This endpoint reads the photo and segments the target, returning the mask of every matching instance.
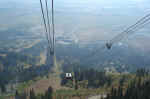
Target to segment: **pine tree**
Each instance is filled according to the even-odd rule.
[[[4,84],[3,85],[2,83],[1,88],[2,93],[5,93],[6,92],[6,88]]]
[[[30,99],[36,99],[36,96],[34,90],[32,90],[34,89],[30,90]]]
[[[53,90],[51,86],[50,86],[46,92],[44,98],[45,99],[52,99]]]

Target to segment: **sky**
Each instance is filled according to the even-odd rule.
[[[87,41],[104,40],[108,40],[112,38],[118,34],[129,26],[133,24],[139,19],[146,15],[146,14],[150,13],[150,5],[149,7],[150,1],[148,0],[54,0],[55,10],[55,15],[56,35],[59,36],[66,36],[81,42]],[[44,35],[43,30],[44,32],[43,27],[42,18],[40,10],[40,5],[39,0],[1,0],[0,3],[0,13],[1,11],[0,20],[0,31],[12,29],[24,30],[26,32],[30,33],[34,35]],[[135,35],[141,34],[139,36],[147,42],[147,37],[149,37],[149,29],[148,31],[149,25],[142,30],[143,31],[138,31]],[[132,40],[136,43],[139,38],[137,40],[133,35],[129,38],[132,43]],[[144,39],[144,38],[146,34],[146,39]],[[2,32],[0,35],[3,35]]]

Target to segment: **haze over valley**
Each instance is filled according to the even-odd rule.
[[[148,24],[143,28],[139,30],[134,33],[130,33],[124,37],[118,43],[114,43],[111,49],[107,49],[106,44],[107,42],[115,37],[130,26],[136,23],[140,19],[146,15],[150,13],[150,0],[54,0],[54,6],[56,46],[56,55],[57,65],[56,74],[49,75],[49,69],[52,69],[46,64],[51,63],[51,60],[48,56],[49,52],[42,17],[39,0],[1,0],[0,3],[0,94],[4,84],[8,85],[14,83],[18,81],[20,83],[19,87],[14,88],[20,92],[29,88],[39,88],[39,86],[43,86],[36,92],[45,92],[46,88],[50,85],[54,85],[54,90],[62,89],[72,90],[71,83],[63,79],[61,73],[70,72],[76,71],[77,69],[81,69],[80,78],[75,77],[78,81],[85,84],[88,82],[87,88],[102,88],[102,92],[106,89],[110,91],[110,87],[118,85],[113,81],[114,79],[118,81],[125,76],[123,74],[127,74],[129,80],[132,80],[136,75],[129,74],[135,72],[139,69],[142,68],[150,69],[150,24]],[[104,81],[100,83],[101,79],[95,77],[88,78],[88,74],[93,73],[93,72],[101,77]],[[48,0],[48,7],[52,3]],[[87,74],[84,80],[84,73]],[[106,76],[104,72],[104,75],[102,71],[106,71]],[[114,73],[110,77],[109,73]],[[59,90],[58,93],[64,94]],[[55,84],[52,80],[56,81],[56,86]],[[111,80],[114,83],[110,84]],[[92,93],[96,92],[92,90]],[[7,94],[10,94],[8,90]],[[90,81],[95,81],[94,83]],[[0,96],[1,99],[1,93]]]

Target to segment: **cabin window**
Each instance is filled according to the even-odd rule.
[[[66,73],[66,78],[71,78],[72,76],[72,74],[70,73]]]

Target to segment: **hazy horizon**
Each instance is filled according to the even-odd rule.
[[[123,0],[125,1],[117,0],[113,0],[109,1],[103,0],[66,0],[56,0],[54,1],[55,9],[55,14],[56,36],[69,37],[77,41],[81,42],[88,41],[105,40],[109,40],[129,26],[133,24],[139,19],[146,15],[147,14],[149,14],[150,9],[149,5],[150,1],[148,0]],[[1,26],[0,30],[1,34],[0,35],[3,35],[3,31],[11,31],[16,30],[23,31],[25,35],[26,34],[30,34],[34,36],[39,37],[44,34],[42,19],[40,9],[40,5],[39,0],[7,0],[3,1],[0,1],[0,9],[1,13],[0,20],[0,26]],[[142,29],[129,37],[129,41],[125,42],[128,43],[132,45],[137,45],[134,47],[142,48],[148,45],[149,40],[150,36],[148,29],[148,25],[143,29]],[[141,44],[140,41],[142,41],[146,45]],[[9,33],[8,36],[10,35]]]

